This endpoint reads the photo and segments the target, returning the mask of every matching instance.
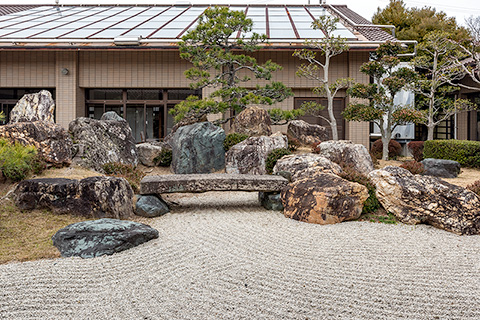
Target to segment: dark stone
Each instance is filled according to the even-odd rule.
[[[46,208],[51,210],[56,214],[70,214],[80,216],[96,218],[102,218],[107,217],[124,219],[130,217],[133,213],[133,192],[130,186],[126,180],[122,178],[106,177],[90,177],[79,181],[75,180],[60,178],[53,178],[33,179],[21,181],[17,186],[14,192],[15,196],[15,204],[22,210],[26,210]]]
[[[33,145],[46,161],[47,162],[57,166],[69,165],[72,160],[72,141],[67,131],[59,125],[44,121],[37,121],[33,122],[21,122],[0,126],[0,138],[4,138],[12,142],[18,142],[24,145]]]
[[[446,182],[435,177],[420,175],[414,175],[402,168],[393,166],[388,166],[382,169],[371,172],[369,176],[376,187],[376,196],[386,210],[393,213],[401,222],[409,224],[416,224],[423,223],[430,224],[435,227],[463,235],[480,234],[480,198],[474,193],[466,189]]]
[[[37,93],[26,94],[19,100],[10,113],[10,119],[9,124],[12,124],[20,122],[25,122],[42,121],[54,124],[54,115],[55,103],[50,92],[46,90],[42,90]]]
[[[152,194],[193,192],[222,191],[263,191],[267,192],[280,191],[289,183],[286,179],[280,176],[272,175],[254,175],[232,174],[194,174],[176,175],[169,175],[147,176],[143,178],[140,184],[140,193],[148,195]]]
[[[245,134],[249,136],[268,136],[272,134],[271,123],[271,119],[268,111],[262,108],[256,106],[252,106],[247,108],[241,112],[235,117],[232,128],[232,132],[235,132],[241,134]]]
[[[167,143],[170,143],[170,141],[177,130],[182,127],[185,126],[208,121],[208,120],[206,115],[201,115],[199,119],[197,115],[193,115],[195,116],[188,117],[188,116],[184,118],[175,124],[172,128],[169,134],[165,137],[163,141]]]
[[[169,142],[172,148],[172,169],[175,174],[188,174],[211,173],[223,169],[225,165],[225,153],[223,145],[225,138],[225,133],[223,129],[209,122],[203,122],[181,127],[177,130]]]
[[[52,238],[54,247],[57,247],[63,257],[67,257],[76,256],[84,258],[92,258],[104,255],[109,255],[129,249],[156,238],[159,236],[158,231],[147,225],[130,221],[111,219],[100,219],[98,220],[81,222],[72,224],[58,231]]]
[[[135,211],[135,215],[146,217],[156,217],[164,215],[170,211],[168,206],[163,200],[160,196],[154,195],[142,195],[138,197],[136,204]]]
[[[265,209],[270,210],[280,211],[284,209],[281,199],[280,193],[276,192],[259,192],[259,200],[261,204]]]
[[[301,143],[305,145],[310,145],[312,144],[329,140],[329,135],[328,131],[325,127],[318,125],[310,124],[302,120],[294,120],[289,122],[287,132],[288,135],[296,139]]]
[[[461,166],[459,162],[450,160],[438,159],[428,158],[421,161],[424,166],[425,170],[424,174],[431,176],[447,178],[456,178],[460,172]]]
[[[98,171],[103,173],[103,166],[108,163],[115,162],[136,166],[138,163],[135,141],[132,135],[131,129],[125,120],[118,121],[114,120],[99,120],[81,117],[74,120],[69,124],[69,130],[72,134],[74,139],[79,146],[78,148],[79,152],[75,156],[74,161],[78,164]]]

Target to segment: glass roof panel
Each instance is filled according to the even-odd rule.
[[[90,37],[93,39],[100,38],[112,38],[112,39],[119,36],[129,29],[112,29],[114,28],[106,30],[105,30]]]
[[[139,28],[135,28],[137,29],[132,30],[125,34],[125,36],[132,35],[142,35],[143,38],[147,37],[150,34],[156,30],[156,29]]]
[[[184,28],[178,29],[180,28],[172,29],[168,28],[164,28],[155,33],[151,38],[175,38],[182,32]]]
[[[336,30],[333,32],[334,36],[339,36],[350,39],[356,39],[356,37],[353,33],[346,29],[342,29],[344,30]]]
[[[283,29],[277,28],[279,29],[274,29],[270,28],[270,39],[296,39],[296,35],[295,34],[291,28],[287,29]]]
[[[47,31],[40,33],[37,35],[30,37],[33,38],[56,38],[61,35],[65,33],[73,31],[75,29],[70,29],[58,28],[56,29]]]
[[[319,30],[307,29],[297,29],[299,34],[301,38],[306,39],[319,39],[324,38],[324,36],[323,32]]]
[[[65,35],[60,38],[86,38],[91,35],[101,30],[102,29],[81,29]]]
[[[325,9],[319,8],[308,8],[308,9],[310,12],[315,18],[316,19],[321,16],[329,16],[330,14]]]

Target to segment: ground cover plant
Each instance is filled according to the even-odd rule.
[[[376,196],[376,189],[374,185],[368,177],[352,168],[353,167],[342,165],[342,173],[338,174],[342,178],[349,181],[358,183],[367,187],[369,196],[365,201],[362,211],[362,214],[372,213],[376,211],[382,207]]]
[[[125,178],[129,183],[135,193],[139,191],[139,186],[142,179],[146,174],[137,167],[131,166],[133,165],[124,164],[116,162],[112,162],[104,165],[103,168],[104,172],[109,176]]]

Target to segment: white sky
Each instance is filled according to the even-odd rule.
[[[308,4],[309,0],[223,0],[197,0],[177,1],[173,0],[169,1],[153,0],[64,0],[60,0],[60,4],[96,4],[100,3],[105,4],[174,4],[176,3],[211,4]],[[405,0],[404,1],[408,7],[419,7],[430,6],[435,8],[439,11],[445,11],[447,15],[456,17],[458,23],[464,25],[464,19],[472,15],[475,16],[480,16],[480,0]],[[329,4],[345,4],[351,9],[369,20],[370,20],[378,7],[384,8],[389,2],[389,0],[325,0]],[[54,4],[56,0],[1,0],[1,4]],[[310,4],[318,4],[320,0],[310,0]]]

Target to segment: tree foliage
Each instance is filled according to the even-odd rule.
[[[313,102],[306,102],[300,107],[308,114],[324,119],[331,127],[333,140],[338,140],[338,135],[337,124],[333,110],[333,99],[340,90],[348,88],[354,80],[350,79],[337,79],[332,83],[329,78],[329,70],[331,59],[349,49],[345,39],[339,36],[335,37],[334,34],[339,19],[328,16],[321,16],[312,23],[312,29],[321,31],[326,36],[320,40],[308,40],[304,43],[307,48],[300,50],[296,50],[292,55],[307,62],[301,64],[297,72],[297,76],[304,77],[315,81],[319,84],[313,90],[314,93],[327,98],[327,104],[328,118],[320,115],[320,111],[324,109],[323,105]],[[317,58],[317,53],[321,54],[322,58]]]
[[[212,87],[217,89],[206,99],[197,99],[191,98],[176,106],[172,111],[177,122],[184,117],[193,117],[210,113],[224,112],[230,108],[240,111],[250,104],[265,104],[269,105],[282,100],[292,95],[291,90],[279,82],[271,82],[264,86],[256,86],[252,90],[242,85],[254,78],[257,79],[270,80],[273,72],[280,70],[281,66],[269,60],[263,64],[259,64],[256,59],[248,54],[260,49],[260,44],[266,41],[266,36],[251,32],[253,23],[251,19],[247,19],[244,12],[231,10],[226,7],[219,7],[215,6],[206,10],[199,18],[197,26],[182,37],[179,47],[181,58],[191,62],[194,66],[185,72],[186,78],[192,81],[191,87],[195,89],[201,89],[205,87]],[[238,33],[243,35],[236,39]],[[245,34],[249,34],[248,40]]]

